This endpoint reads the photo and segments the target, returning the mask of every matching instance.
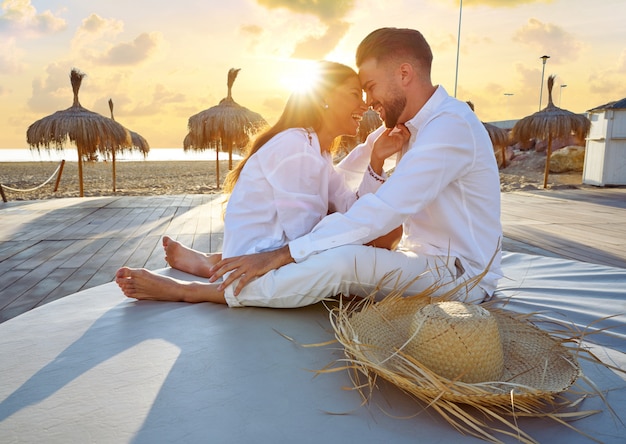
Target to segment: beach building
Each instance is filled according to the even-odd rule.
[[[626,185],[626,98],[602,105],[588,111],[588,116],[591,121],[591,128],[586,143],[586,150],[582,180],[584,184],[603,186],[610,185]]]
[[[488,123],[497,127],[503,129],[510,131],[515,125],[519,119],[512,119],[510,120],[494,121],[488,122]]]

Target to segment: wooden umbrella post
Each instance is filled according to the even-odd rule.
[[[82,156],[83,156],[81,143],[77,143],[78,158],[78,162],[79,184],[79,195],[80,197],[84,197],[83,173],[83,167]]]
[[[113,149],[112,154],[112,188],[114,194],[116,191],[116,174],[115,153],[115,149]]]
[[[216,184],[218,190],[220,187],[220,172],[219,157],[220,145],[218,144],[217,143],[215,148],[216,154]]]
[[[233,157],[232,159],[233,152],[233,148],[234,142],[230,141],[228,141],[228,145],[229,163],[229,171],[232,170],[233,166]]]
[[[546,153],[546,160],[544,173],[544,177],[543,188],[545,189],[547,186],[549,171],[550,166],[550,162],[552,143],[552,137],[550,134],[548,137],[548,143]]]

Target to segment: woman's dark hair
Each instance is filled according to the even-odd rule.
[[[334,89],[352,77],[358,77],[357,73],[351,68],[343,64],[321,60],[316,67],[318,74],[314,84],[305,92],[292,93],[287,102],[282,114],[274,125],[259,135],[248,148],[245,156],[233,170],[226,176],[223,189],[227,193],[231,193],[247,160],[272,138],[279,133],[290,128],[310,128],[317,132],[322,125],[325,99]]]

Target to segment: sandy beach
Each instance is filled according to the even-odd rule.
[[[203,194],[220,192],[216,185],[215,161],[132,161],[130,162],[116,162],[116,193],[113,192],[112,167],[111,162],[94,162],[84,163],[83,172],[84,195],[87,197],[116,195],[150,195]],[[59,162],[10,162],[0,163],[0,183],[16,189],[28,189],[36,187],[47,180],[55,171]],[[29,200],[70,197],[79,197],[78,162],[66,162],[62,174],[58,190],[54,192],[56,177],[45,186],[34,191],[25,192],[4,191],[8,200]],[[220,161],[220,178],[222,182],[228,168],[228,161]]]
[[[216,185],[215,161],[133,161],[116,163],[116,193],[113,193],[112,166],[111,162],[100,162],[84,163],[84,196],[135,195],[148,195],[205,194],[222,192]],[[541,153],[528,152],[513,159],[506,168],[500,170],[502,192],[538,189],[542,188],[545,155]],[[0,183],[15,189],[25,190],[37,187],[50,178],[58,166],[58,162],[42,161],[40,162],[0,162]],[[58,191],[54,192],[56,177],[44,186],[36,190],[27,192],[16,192],[5,189],[5,195],[9,201],[75,197],[79,197],[78,162],[66,162],[62,174]],[[550,174],[548,188],[582,187],[582,172]],[[229,161],[220,161],[220,178],[222,182],[227,170]]]

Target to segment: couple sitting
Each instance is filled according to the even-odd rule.
[[[168,265],[195,275],[210,278],[210,283],[181,281],[142,269],[120,268],[115,280],[127,297],[171,301],[226,303],[230,306],[301,307],[338,295],[368,296],[374,292],[382,296],[404,286],[407,294],[417,293],[437,284],[440,294],[458,286],[457,300],[478,303],[491,297],[501,276],[499,246],[501,237],[499,175],[491,142],[483,125],[466,104],[449,96],[443,88],[431,82],[432,51],[421,33],[410,29],[382,28],[371,33],[360,43],[355,57],[359,75],[347,66],[330,62],[319,62],[319,82],[307,93],[292,94],[278,122],[255,140],[245,158],[227,177],[224,188],[230,195],[225,214],[223,254],[197,252],[165,236],[164,245]],[[337,166],[333,166],[331,152],[340,135],[356,135],[360,119],[370,105],[385,122]],[[383,167],[395,164],[394,174],[388,177]],[[358,187],[347,184],[358,177]],[[362,89],[367,95],[367,104],[363,102]]]

